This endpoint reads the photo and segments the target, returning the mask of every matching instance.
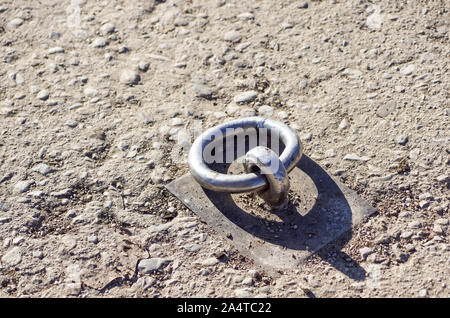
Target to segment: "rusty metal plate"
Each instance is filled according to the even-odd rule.
[[[245,256],[253,259],[255,263],[265,268],[278,269],[291,269],[298,266],[313,253],[319,251],[322,247],[338,238],[376,210],[351,190],[328,174],[324,169],[308,157],[305,154],[295,168],[290,172],[289,176],[291,187],[289,195],[290,203],[286,209],[271,211],[255,193],[235,194],[214,192],[203,188],[188,173],[167,185],[167,189],[179,199],[220,235],[227,239]]]

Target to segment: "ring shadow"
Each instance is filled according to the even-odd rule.
[[[352,236],[352,209],[343,191],[335,181],[320,166],[304,154],[301,159],[289,176],[291,183],[304,184],[301,180],[293,180],[294,177],[300,178],[302,173],[307,175],[312,181],[310,188],[314,185],[317,198],[311,205],[310,209],[301,214],[298,207],[290,203],[287,209],[270,211],[277,215],[281,221],[270,221],[260,216],[249,213],[238,206],[230,193],[221,193],[202,188],[208,198],[225,217],[240,228],[263,241],[294,251],[303,252],[314,253],[335,268],[352,279],[360,281],[365,279],[366,271],[346,254],[341,250]],[[219,170],[227,170],[228,168],[224,166]],[[292,173],[299,168],[300,172]],[[307,192],[312,189],[303,188]]]

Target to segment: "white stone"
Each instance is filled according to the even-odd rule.
[[[41,100],[46,100],[48,99],[50,94],[49,91],[48,91],[44,89],[45,90],[42,90],[37,94],[37,98]]]
[[[244,12],[246,13],[239,14],[237,17],[242,20],[252,20],[254,19],[254,15],[253,14],[249,12]]]
[[[361,157],[353,153],[345,155],[343,159],[345,160],[354,161],[366,161],[370,160],[370,158],[365,156]]]
[[[5,253],[1,259],[2,263],[3,263],[8,266],[15,266],[19,264],[22,260],[21,249],[18,247],[14,247],[6,253]]]
[[[378,12],[374,12],[374,13],[367,17],[366,23],[369,28],[376,30],[380,29],[383,22],[383,18],[382,17]]]
[[[410,75],[414,72],[415,68],[415,65],[413,64],[411,64],[409,65],[403,69],[401,71],[402,74],[406,76]]]
[[[258,112],[261,116],[265,117],[269,117],[273,115],[274,110],[273,107],[266,105],[264,105],[258,108]]]
[[[207,266],[213,266],[219,263],[219,260],[216,258],[214,257],[210,257],[212,258],[208,258],[201,262],[202,265]]]
[[[105,47],[108,43],[106,39],[102,38],[97,38],[92,42],[92,46],[95,48],[100,48]]]
[[[20,181],[16,183],[13,189],[13,193],[18,194],[23,193],[29,190],[30,186],[35,182],[26,180],[24,181]]]
[[[361,255],[364,260],[368,257],[367,256],[373,253],[373,250],[371,248],[367,247],[364,247],[359,250]]]
[[[345,69],[342,74],[346,75],[350,78],[353,79],[357,79],[361,77],[363,73],[359,70],[355,69]]]
[[[110,23],[108,23],[104,24],[101,28],[101,32],[103,35],[107,35],[113,33],[115,31],[115,27],[114,25]]]
[[[88,97],[94,97],[98,95],[99,94],[98,90],[97,90],[94,88],[89,86],[84,89],[84,94]]]
[[[49,55],[50,54],[64,53],[64,48],[60,47],[52,47],[54,48],[50,48],[48,51]]]
[[[347,128],[348,126],[348,121],[345,117],[341,122],[339,126],[339,130],[340,129],[342,130]]]
[[[145,259],[140,261],[138,265],[138,271],[143,274],[150,274],[157,270],[161,269],[164,265],[168,263],[170,260],[162,258],[151,258],[149,259]]]
[[[136,71],[128,69],[124,69],[126,70],[123,70],[120,77],[120,81],[122,84],[129,85],[133,85],[137,84],[140,80],[140,76]]]
[[[51,167],[46,164],[42,163],[38,163],[40,164],[35,165],[32,170],[35,172],[37,172],[45,176],[46,175],[54,171]]]
[[[256,91],[246,91],[234,97],[234,101],[237,103],[248,103],[252,101],[257,98],[258,95]]]
[[[235,31],[230,31],[224,34],[224,40],[230,42],[236,43],[240,41],[242,38],[241,34],[239,32]]]
[[[16,28],[22,25],[24,21],[23,20],[19,18],[16,18],[12,20],[8,23],[8,27],[12,28]]]
[[[195,93],[196,96],[204,98],[210,98],[212,95],[212,91],[208,86],[204,85],[194,85],[193,84],[192,89]]]
[[[183,121],[181,118],[173,118],[171,121],[171,126],[182,126],[184,122]]]
[[[238,298],[248,298],[252,295],[252,291],[250,289],[246,288],[242,289],[239,289],[235,290],[235,296]]]

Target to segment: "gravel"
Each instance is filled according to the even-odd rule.
[[[284,1],[220,1],[139,0],[127,2],[77,1],[52,1],[50,5],[21,0],[0,3],[2,49],[0,80],[0,250],[0,270],[0,297],[261,297],[390,297],[418,297],[421,290],[426,290],[426,297],[448,297],[449,280],[445,260],[449,248],[448,147],[448,24],[445,17],[448,5],[441,1],[409,1],[407,5],[394,5],[390,1]],[[240,238],[222,238],[165,188],[166,184],[189,172],[185,159],[193,134],[232,119],[255,115],[278,119],[293,128],[299,135],[305,155],[376,208],[377,213],[362,221],[351,231],[299,265],[282,270],[282,274],[252,261],[252,246],[244,258],[233,246]],[[273,235],[282,236],[283,215],[268,214],[252,195],[232,194],[245,199],[242,208],[251,205],[249,213],[275,225]],[[315,203],[300,195],[298,208]],[[317,209],[339,222],[325,206]],[[263,241],[275,244],[274,238],[258,237]],[[289,253],[289,247],[280,246],[280,252]],[[321,239],[310,233],[312,241]],[[184,148],[178,147],[181,135]]]

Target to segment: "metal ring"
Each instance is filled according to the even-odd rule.
[[[235,193],[256,191],[260,191],[264,189],[268,186],[268,181],[261,175],[254,173],[250,173],[239,175],[230,175],[224,174],[211,170],[204,161],[203,154],[206,146],[215,141],[214,136],[220,136],[224,138],[234,133],[229,131],[239,128],[253,128],[258,129],[265,128],[278,134],[280,139],[286,147],[279,157],[287,172],[291,171],[299,161],[302,155],[302,146],[296,133],[286,125],[277,121],[260,117],[249,117],[231,121],[214,127],[207,130],[198,137],[194,142],[190,150],[188,158],[188,165],[191,173],[197,182],[204,187],[214,191]]]

